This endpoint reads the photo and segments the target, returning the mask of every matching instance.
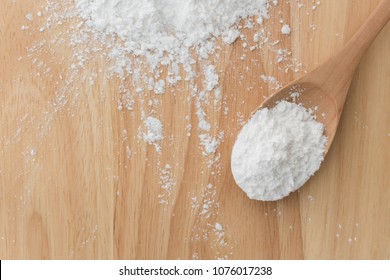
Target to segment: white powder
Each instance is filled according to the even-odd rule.
[[[33,14],[31,13],[29,13],[25,15],[26,19],[30,20],[31,22],[33,19]]]
[[[286,35],[290,35],[291,31],[291,29],[289,25],[288,24],[284,24],[281,29],[282,34]]]
[[[250,120],[242,129],[233,148],[231,162],[232,173],[237,184],[252,199],[270,201],[281,199],[302,186],[319,168],[324,158],[324,151],[327,140],[323,134],[324,126],[320,123],[314,120],[313,116],[303,107],[294,103],[283,101],[270,109],[265,108],[256,112]]]
[[[163,126],[160,120],[153,117],[149,117],[143,122],[145,123],[146,131],[143,135],[143,137],[144,141],[150,144],[153,144],[158,141],[163,140]]]
[[[222,231],[223,230],[223,226],[219,223],[216,223],[215,225],[215,229],[218,231]]]
[[[76,4],[81,16],[89,21],[86,23],[108,34],[116,34],[123,39],[130,50],[137,52],[144,50],[166,51],[172,54],[183,47],[195,46],[213,36],[217,37],[223,35],[225,42],[232,43],[241,33],[229,28],[241,18],[256,15],[260,17],[267,16],[267,0],[161,0],[157,1],[153,0],[77,0]]]
[[[207,155],[214,154],[216,151],[221,142],[224,137],[224,132],[220,132],[218,136],[219,137],[212,137],[211,135],[207,134],[201,134],[199,135],[200,143],[203,147],[204,148],[203,155]]]
[[[173,170],[172,166],[170,164],[166,164],[163,169],[161,169],[159,181],[159,184],[161,188],[161,192],[158,196],[158,200],[160,204],[163,204],[168,205],[171,203],[173,203],[173,199],[171,198],[173,190],[176,185],[176,182],[174,177]]]
[[[115,65],[111,71],[121,77],[130,76],[133,83],[147,82],[147,87],[140,87],[139,98],[145,90],[152,91],[159,96],[172,91],[171,87],[182,81],[191,83],[198,121],[200,144],[204,156],[215,154],[223,136],[223,131],[216,131],[216,125],[208,120],[206,112],[212,103],[218,108],[222,97],[218,73],[214,64],[218,61],[211,61],[210,57],[218,58],[219,48],[217,38],[226,44],[231,44],[239,38],[246,38],[241,34],[242,29],[255,27],[255,23],[261,24],[264,18],[268,18],[268,10],[270,3],[276,6],[277,1],[261,0],[145,0],[141,1],[131,0],[75,0],[78,14],[84,22],[80,27],[91,32],[93,38],[100,40],[102,44],[109,47],[109,57],[113,59]],[[134,95],[127,98],[128,94],[124,92],[124,98],[118,102],[118,110],[133,109]],[[196,79],[202,79],[201,86],[196,86]],[[202,68],[202,76],[198,76],[198,67]],[[142,57],[142,62],[133,56],[128,55],[130,54]],[[161,147],[153,142],[158,151]],[[238,24],[243,18],[244,24]],[[161,74],[167,71],[167,75]]]

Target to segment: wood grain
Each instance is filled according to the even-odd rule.
[[[314,2],[303,0],[304,8],[298,8],[296,1],[282,2],[270,10],[271,16],[264,26],[272,33],[272,40],[281,40],[277,47],[292,49],[289,61],[275,64],[277,54],[271,47],[246,53],[247,59],[240,59],[243,52],[242,41],[223,48],[217,61],[224,101],[216,108],[207,108],[207,117],[212,125],[211,133],[225,132],[224,138],[215,155],[204,157],[199,147],[195,102],[187,102],[191,92],[188,83],[181,82],[170,92],[158,97],[159,105],[150,107],[148,102],[156,97],[146,93],[143,102],[136,102],[132,111],[117,110],[119,79],[106,79],[100,71],[93,86],[83,79],[74,79],[74,83],[67,85],[61,77],[63,73],[71,72],[69,60],[73,50],[68,44],[60,44],[54,49],[43,47],[33,52],[29,48],[44,40],[49,41],[68,29],[72,23],[64,22],[62,27],[51,28],[42,33],[38,31],[45,17],[27,21],[25,15],[42,9],[43,1],[22,1],[1,0],[0,21],[0,167],[0,259],[214,259],[218,258],[241,259],[390,259],[390,175],[388,171],[390,167],[390,24],[385,27],[364,57],[355,75],[334,142],[321,169],[301,190],[278,202],[250,201],[235,184],[230,172],[230,152],[240,126],[238,114],[245,119],[275,87],[259,79],[260,75],[274,76],[284,84],[302,75],[337,52],[353,35],[379,2],[372,0],[324,0],[314,12],[311,8]],[[155,147],[137,139],[138,131],[142,125],[141,110],[163,120],[165,138],[161,145],[161,153],[156,152]],[[79,77],[108,67],[107,60],[90,59]],[[293,61],[302,62],[302,71],[284,73],[285,64]],[[289,37],[280,34],[280,18],[291,25],[293,31]],[[162,189],[164,169],[174,185],[170,191]],[[223,237],[215,229],[215,222],[224,227]],[[201,214],[204,203],[211,205],[208,214]],[[189,123],[194,128],[190,137],[186,134]],[[21,30],[21,25],[30,25],[30,30]],[[218,160],[210,168],[209,160]],[[252,37],[253,29],[246,34]],[[223,107],[229,107],[226,115]]]

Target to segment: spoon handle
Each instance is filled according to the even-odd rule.
[[[350,40],[344,47],[342,52],[341,52],[340,56],[350,60],[345,63],[350,63],[356,68],[358,65],[361,58],[365,52],[377,36],[381,30],[386,24],[390,19],[390,0],[382,0],[374,10],[366,21],[363,25],[355,34]]]

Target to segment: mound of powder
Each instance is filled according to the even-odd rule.
[[[251,16],[266,17],[268,0],[158,0],[76,0],[77,7],[81,17],[87,20],[87,24],[110,35],[116,34],[125,41],[126,47],[136,53],[142,54],[142,50],[151,50],[164,51],[175,55],[183,47],[190,47],[195,46],[213,36],[219,36],[226,37],[227,44],[233,41],[241,34],[233,31],[229,28],[241,19]]]
[[[283,101],[270,109],[265,108],[256,112],[246,125],[242,129],[233,148],[231,160],[232,173],[237,184],[251,199],[270,201],[281,199],[302,186],[319,168],[324,158],[324,152],[327,139],[323,134],[324,126],[315,120],[311,114],[303,107],[294,103]]]

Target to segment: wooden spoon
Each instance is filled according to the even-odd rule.
[[[266,99],[255,111],[266,107],[271,108],[275,106],[280,100],[285,100],[302,104],[306,108],[316,108],[316,120],[324,124],[325,128],[325,134],[328,138],[325,154],[327,153],[335,135],[345,101],[355,71],[361,58],[381,30],[390,19],[390,0],[383,0],[373,12],[365,23],[345,46],[335,55],[315,69],[302,77],[294,81],[283,88]]]

